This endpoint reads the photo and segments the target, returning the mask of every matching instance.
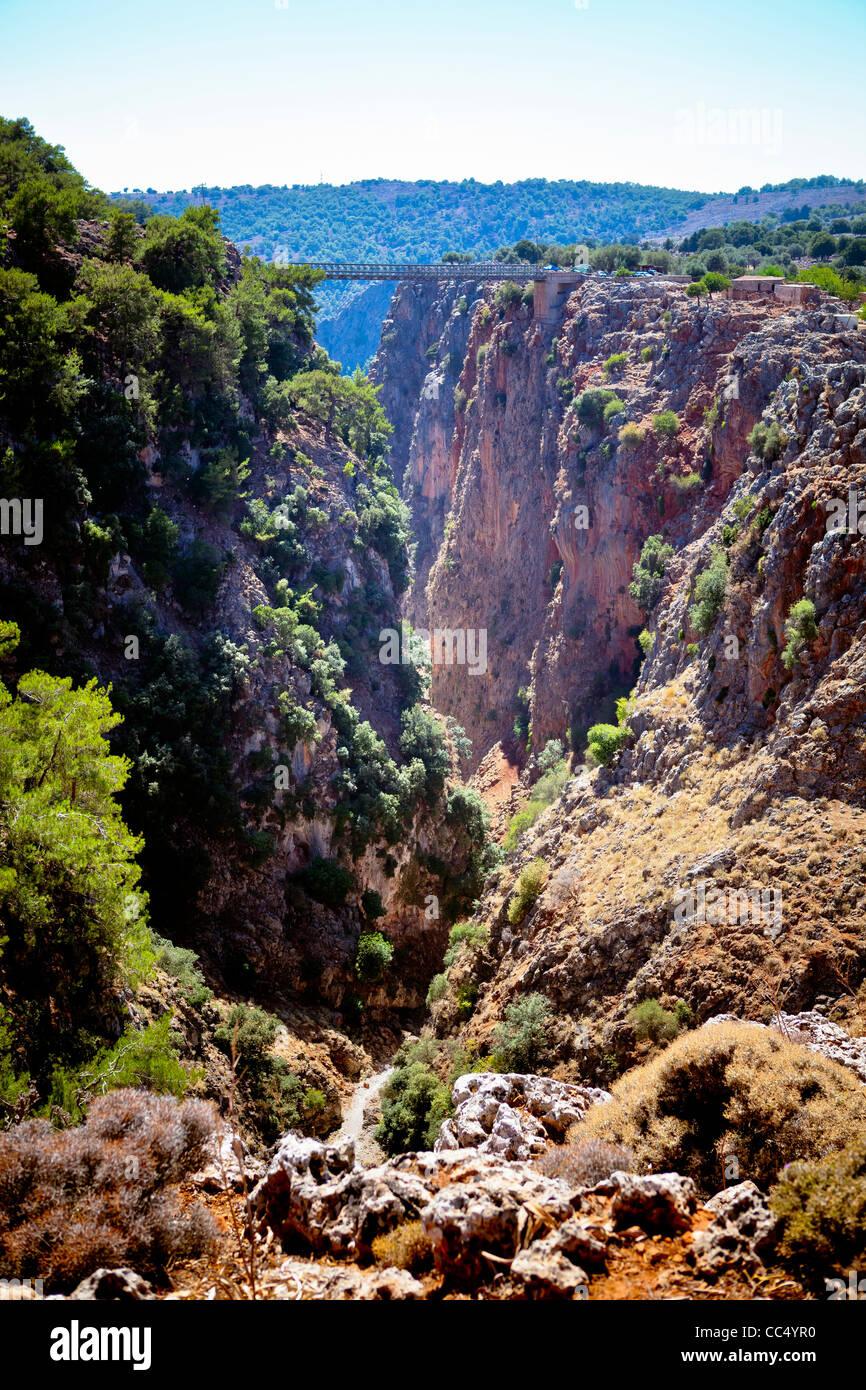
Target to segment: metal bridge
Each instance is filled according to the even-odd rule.
[[[524,263],[485,262],[400,263],[308,262],[311,268],[322,271],[326,280],[372,280],[395,281],[423,279],[440,280],[509,280],[520,281],[539,280],[556,273],[543,266]]]

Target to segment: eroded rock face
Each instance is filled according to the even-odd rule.
[[[420,1219],[431,1241],[436,1269],[454,1278],[477,1278],[483,1268],[490,1271],[483,1252],[510,1258],[541,1224],[555,1227],[574,1211],[574,1192],[563,1182],[545,1177],[528,1165],[504,1161],[490,1154],[405,1154],[366,1171],[356,1164],[353,1146],[333,1147],[288,1135],[281,1143],[264,1178],[252,1194],[253,1211],[260,1226],[272,1228],[287,1249],[300,1249],[363,1260],[370,1257],[373,1239],[404,1223]]]
[[[598,1088],[584,1087],[534,1075],[486,1073],[471,1073],[458,1078],[451,1093],[456,1114],[443,1123],[434,1148],[436,1152],[473,1148],[509,1159],[525,1160],[544,1151],[551,1136],[562,1137],[569,1126],[578,1122],[590,1105],[610,1100],[610,1094]]]
[[[131,1268],[99,1268],[79,1283],[69,1296],[69,1300],[84,1301],[149,1301],[156,1299],[150,1283]]]
[[[691,1215],[697,1207],[697,1193],[692,1179],[673,1173],[639,1175],[617,1172],[611,1176],[610,1182],[614,1189],[611,1213],[616,1224],[621,1227],[637,1225],[648,1231],[678,1231],[688,1227]]]
[[[721,1277],[755,1270],[768,1260],[776,1238],[776,1224],[760,1191],[748,1181],[717,1195],[700,1212],[693,1182],[675,1173],[640,1176],[619,1171],[590,1190],[542,1173],[530,1162],[509,1161],[488,1152],[409,1153],[367,1170],[356,1164],[353,1148],[286,1136],[252,1199],[258,1229],[272,1228],[289,1253],[283,1263],[262,1276],[267,1296],[281,1299],[394,1300],[429,1298],[431,1288],[456,1294],[477,1289],[482,1296],[547,1300],[588,1299],[592,1280],[610,1278],[623,1249],[641,1230],[651,1242],[677,1241],[692,1279],[714,1283]],[[429,1248],[420,1272],[371,1267],[373,1239],[408,1223],[420,1223]],[[342,1259],[341,1265],[318,1262],[322,1255]]]
[[[435,1268],[457,1282],[473,1283],[496,1269],[496,1260],[505,1261],[517,1254],[528,1231],[539,1223],[555,1226],[566,1220],[574,1211],[575,1195],[561,1180],[547,1178],[524,1164],[503,1164],[477,1170],[473,1167],[485,1156],[477,1155],[455,1170],[464,1179],[441,1188],[421,1212],[421,1220],[432,1243]]]
[[[766,1252],[772,1249],[778,1230],[778,1222],[771,1212],[765,1197],[752,1181],[744,1181],[715,1195],[704,1204],[705,1209],[714,1213],[716,1220],[711,1226],[695,1235],[692,1245],[692,1256],[697,1270],[710,1279],[733,1266],[749,1270],[758,1269]]]

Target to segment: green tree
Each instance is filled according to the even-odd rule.
[[[148,277],[126,265],[86,259],[76,281],[82,297],[76,306],[77,313],[83,315],[90,333],[85,346],[97,357],[104,357],[106,367],[125,381],[130,372],[139,377],[143,376],[153,361],[160,339],[160,300]]]
[[[15,1070],[29,1073],[41,1089],[55,1066],[81,1063],[121,1016],[121,993],[148,969],[152,960],[136,856],[142,844],[125,826],[116,799],[130,773],[127,759],[109,753],[108,736],[121,720],[112,710],[108,693],[93,681],[76,690],[70,681],[34,671],[21,678],[15,698],[0,685],[0,820],[3,848],[0,872],[0,919],[3,933],[0,951],[0,978]]]
[[[176,294],[205,285],[213,285],[225,273],[226,265],[224,243],[219,231],[219,213],[209,206],[188,206],[177,219],[159,213],[149,220],[144,236],[135,255],[135,260],[157,288]]]
[[[724,548],[717,546],[712,549],[710,565],[697,576],[694,591],[694,601],[689,610],[689,615],[692,625],[701,635],[705,635],[711,630],[724,603],[728,580],[728,561]]]

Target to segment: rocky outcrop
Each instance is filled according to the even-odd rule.
[[[557,1300],[615,1297],[621,1278],[634,1280],[640,1269],[633,1253],[640,1246],[654,1272],[672,1264],[681,1271],[680,1296],[699,1296],[708,1284],[736,1288],[745,1275],[772,1263],[777,1230],[762,1193],[750,1182],[725,1190],[700,1209],[693,1182],[675,1173],[642,1175],[620,1172],[588,1189],[542,1174],[534,1165],[477,1152],[407,1153],[369,1170],[357,1166],[351,1146],[336,1147],[287,1136],[251,1199],[259,1231],[274,1231],[284,1250],[296,1252],[261,1276],[266,1298],[409,1299],[449,1296]],[[422,1232],[426,1255],[413,1270],[369,1267],[376,1237],[411,1226]]]
[[[778,1232],[778,1222],[771,1212],[765,1197],[753,1182],[745,1181],[722,1191],[704,1203],[704,1209],[713,1213],[716,1219],[712,1225],[694,1236],[691,1255],[698,1269],[711,1279],[732,1266],[754,1272],[773,1249]]]
[[[487,1254],[507,1256],[515,1254],[528,1225],[539,1219],[530,1212],[540,1205],[552,1226],[566,1219],[574,1210],[569,1189],[562,1181],[545,1178],[527,1164],[508,1163],[489,1154],[418,1153],[402,1155],[370,1170],[356,1165],[353,1145],[325,1146],[314,1140],[285,1137],[250,1200],[258,1223],[273,1230],[287,1249],[299,1247],[336,1256],[370,1259],[374,1239],[409,1221],[420,1220],[431,1242],[436,1269],[459,1280],[477,1275]]]
[[[607,1182],[600,1185],[603,1190],[609,1187],[614,1191],[611,1212],[614,1223],[622,1228],[637,1224],[646,1230],[665,1231],[683,1230],[688,1227],[691,1215],[697,1207],[696,1187],[691,1179],[670,1173],[647,1175],[615,1172]]]
[[[545,1077],[518,1074],[470,1073],[458,1078],[452,1090],[453,1117],[444,1121],[434,1147],[435,1153],[471,1148],[508,1159],[525,1160],[544,1151],[551,1137],[562,1138],[570,1125],[578,1123],[590,1106],[610,1099],[609,1093],[600,1089],[569,1084]]]

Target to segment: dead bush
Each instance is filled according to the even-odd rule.
[[[120,1089],[93,1100],[84,1125],[60,1132],[43,1120],[28,1121],[0,1135],[0,1265],[5,1277],[41,1277],[49,1291],[66,1292],[97,1267],[125,1265],[154,1280],[163,1278],[169,1261],[204,1253],[215,1240],[216,1228],[203,1205],[181,1213],[173,1186],[203,1165],[216,1121],[212,1109],[206,1104]]]
[[[607,1178],[615,1171],[632,1172],[635,1168],[635,1155],[630,1149],[595,1138],[576,1143],[568,1143],[548,1150],[537,1160],[536,1167],[548,1176],[561,1178],[575,1186],[591,1187]]]
[[[416,1273],[430,1266],[432,1255],[431,1243],[421,1222],[416,1220],[401,1225],[389,1232],[376,1237],[372,1244],[372,1252],[377,1264],[384,1266],[393,1266]]]
[[[740,1177],[768,1187],[785,1164],[798,1160],[814,1160],[853,1141],[866,1125],[866,1092],[849,1070],[764,1028],[742,1024],[720,1024],[684,1034],[653,1060],[629,1072],[612,1086],[612,1102],[591,1108],[585,1120],[568,1132],[569,1141],[578,1142],[596,1138],[633,1148],[640,1169],[675,1171],[693,1178],[704,1194],[715,1192],[722,1185],[718,1154],[736,1155]]]

